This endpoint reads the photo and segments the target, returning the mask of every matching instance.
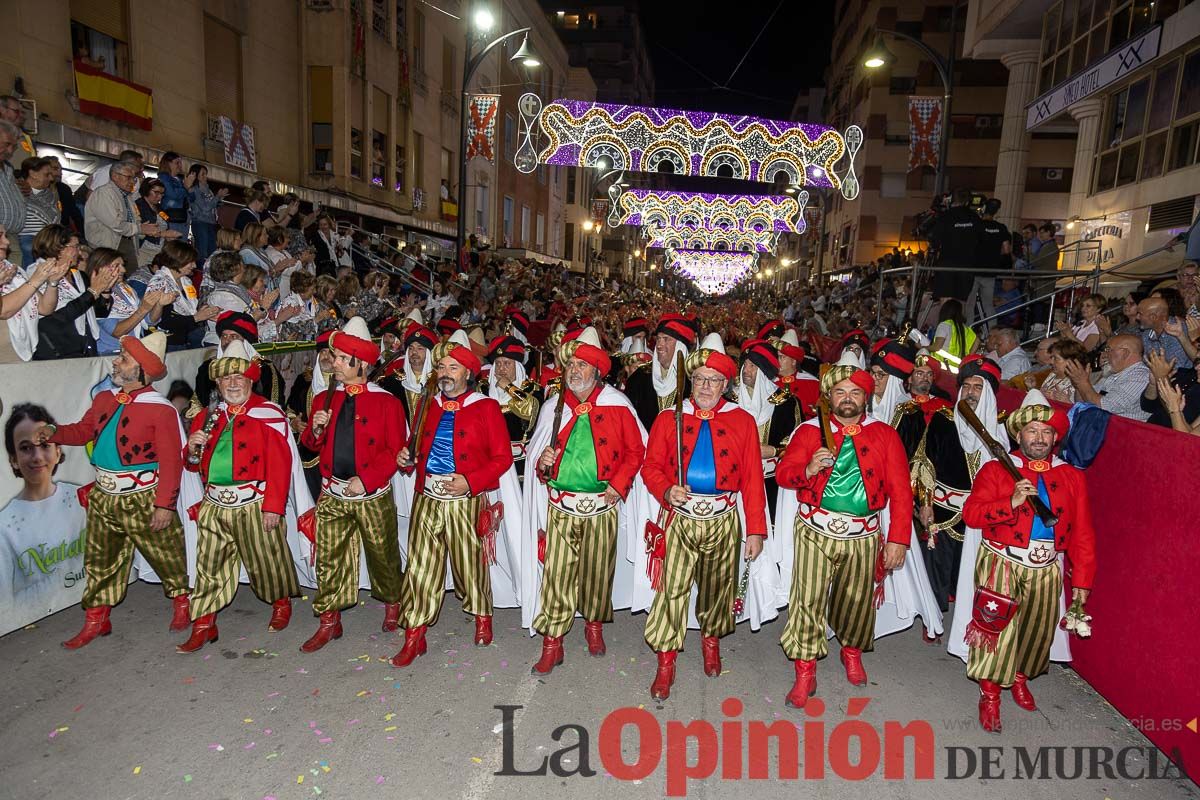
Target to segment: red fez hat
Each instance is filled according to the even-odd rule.
[[[378,359],[380,351],[379,346],[372,341],[366,323],[361,317],[356,316],[350,318],[340,331],[333,332],[330,338],[330,347],[365,362],[372,363]]]
[[[751,339],[743,343],[741,354],[742,361],[751,361],[772,381],[778,376],[779,370],[778,354],[775,349],[768,341],[761,339]]]
[[[215,329],[218,336],[227,331],[232,331],[237,333],[252,344],[257,344],[259,340],[258,327],[256,322],[250,315],[240,312],[226,311],[219,315],[216,322]]]
[[[489,362],[494,363],[497,359],[502,357],[509,358],[518,362],[523,362],[525,355],[525,347],[519,340],[511,336],[500,336],[493,339],[489,345],[487,357]]]
[[[887,373],[903,380],[910,376],[915,366],[915,349],[891,339],[882,339],[872,348],[871,365],[880,367]]]
[[[994,392],[998,390],[1001,379],[1001,369],[996,361],[979,354],[972,354],[962,360],[956,378],[957,384],[960,388],[967,378],[975,376],[982,377],[990,383]]]

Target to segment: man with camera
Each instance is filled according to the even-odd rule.
[[[995,311],[994,292],[997,271],[1006,268],[1011,259],[1011,236],[1008,227],[994,218],[1002,203],[994,197],[985,202],[980,212],[981,223],[979,241],[975,262],[974,281],[968,295],[966,311],[968,324],[992,315]]]

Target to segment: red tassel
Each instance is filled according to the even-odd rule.
[[[537,553],[539,562],[544,564],[546,552],[546,533],[544,529],[539,529],[538,534]]]
[[[879,581],[875,587],[873,600],[875,609],[879,609],[883,605],[885,597],[885,587],[883,581]]]
[[[81,486],[77,490],[77,498],[80,505],[85,511],[88,509],[89,503],[89,496],[91,491],[95,484],[94,482]]]
[[[195,522],[198,518],[198,514],[201,503],[198,502],[188,507],[187,512],[188,517],[191,521]]]
[[[968,624],[964,638],[964,642],[971,648],[980,648],[985,650],[990,653],[995,653],[998,643],[999,634],[985,630],[979,626],[975,621]]]
[[[490,530],[483,538],[481,550],[483,565],[486,567],[496,563],[495,531]]]
[[[663,558],[658,556],[649,556],[647,563],[647,576],[650,582],[652,590],[656,592],[661,591],[663,564]]]
[[[298,517],[297,524],[299,530],[311,543],[315,545],[316,533],[316,528],[315,507],[305,512]]]

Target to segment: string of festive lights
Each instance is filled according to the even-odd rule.
[[[592,167],[603,165],[615,169],[731,178],[772,183],[781,174],[790,185],[840,188],[841,182],[833,168],[846,151],[846,143],[837,130],[824,125],[729,114],[558,99],[542,108],[537,119],[548,140],[536,159],[545,164]]]
[[[739,231],[735,229],[716,229],[703,226],[694,226],[690,225],[666,227],[653,222],[642,230],[646,247],[685,250],[739,251],[746,252],[773,253],[777,243],[778,234],[771,231]]]
[[[757,259],[756,254],[736,252],[703,250],[676,250],[668,252],[667,264],[694,283],[699,291],[708,295],[719,295],[728,293],[739,283],[752,273]]]
[[[805,228],[802,212],[802,204],[789,195],[736,195],[665,191],[650,189],[632,189],[622,193],[617,204],[614,225],[625,224],[637,226],[657,225],[667,228],[702,227],[714,230],[748,232],[803,232]]]

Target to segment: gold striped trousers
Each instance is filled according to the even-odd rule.
[[[873,601],[875,568],[880,538],[875,535],[854,539],[837,539],[826,536],[807,526],[798,517],[795,529],[795,554],[787,622],[780,640],[788,659],[810,660],[821,658],[828,654],[827,625],[833,629],[842,646],[869,651],[873,649],[876,610]]]
[[[155,488],[149,488],[132,494],[110,495],[93,486],[88,499],[85,556],[86,586],[82,601],[83,607],[114,606],[122,602],[126,595],[134,548],[141,552],[161,581],[164,594],[169,598],[188,593],[189,589],[184,538],[182,524],[173,511],[170,524],[162,531],[154,532],[149,529],[154,509]]]
[[[612,620],[612,592],[616,561],[616,540],[619,508],[614,506],[595,516],[581,517],[568,515],[551,504],[547,512],[545,561],[540,596],[540,612],[533,622],[534,629],[546,636],[561,637],[570,631],[577,609],[588,622],[608,622]]]
[[[702,635],[720,637],[731,633],[735,626],[732,608],[736,587],[741,528],[739,514],[731,511],[713,519],[697,520],[676,514],[668,528],[661,589],[656,595],[647,619],[644,637],[653,650],[660,652],[681,650],[688,623],[688,609],[693,582],[697,587],[696,613]]]
[[[475,531],[482,498],[478,496],[442,500],[419,494],[414,498],[409,535],[409,559],[403,582],[401,595],[406,627],[428,626],[437,623],[445,592],[445,567],[448,555],[456,595],[463,603],[463,611],[469,615],[490,616],[493,612],[489,567],[483,563],[482,541]]]
[[[230,603],[238,590],[239,563],[245,565],[251,588],[260,599],[268,603],[301,594],[291,553],[286,540],[287,524],[283,519],[270,533],[263,529],[262,500],[233,508],[217,505],[206,498],[201,504],[197,518],[198,546],[196,585],[191,598],[191,612],[193,620],[210,613],[216,613]]]
[[[326,493],[322,494],[316,506],[316,565],[318,589],[313,605],[314,613],[318,614],[355,605],[358,601],[360,548],[365,552],[372,596],[385,603],[397,603],[400,599],[401,573],[396,510],[391,488],[377,496],[364,500],[343,500]]]
[[[1047,567],[1033,568],[1007,560],[981,544],[976,560],[975,586],[986,585],[994,562],[998,562],[989,588],[1003,592],[1005,565],[1012,569],[1007,594],[1017,600],[1019,606],[1013,618],[1000,634],[995,652],[972,646],[968,655],[968,676],[975,680],[990,680],[1004,687],[1012,686],[1017,671],[1032,679],[1047,670],[1055,628],[1058,623],[1059,597],[1063,590],[1060,568],[1057,562]],[[957,602],[970,602],[970,598],[958,598]]]

